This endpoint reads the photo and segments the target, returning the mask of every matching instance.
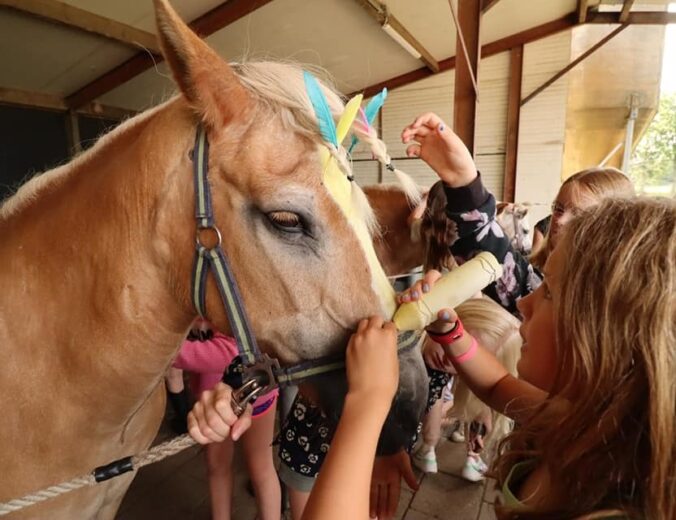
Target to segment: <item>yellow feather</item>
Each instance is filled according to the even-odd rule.
[[[364,95],[360,94],[353,97],[346,105],[342,115],[338,123],[336,132],[338,142],[340,145],[347,135],[357,115]]]

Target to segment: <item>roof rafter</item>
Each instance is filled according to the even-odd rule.
[[[529,43],[579,25],[577,11],[556,20],[526,30],[482,46],[481,56],[483,58],[507,51],[516,46]],[[370,97],[386,87],[391,90],[425,78],[434,74],[428,68],[420,68],[369,86],[356,92],[363,92],[365,97]],[[676,13],[668,12],[631,12],[628,17],[626,24],[647,25],[657,25],[676,24]],[[586,24],[618,24],[618,13],[608,12],[600,13],[589,9]],[[439,61],[440,73],[454,68],[456,61],[455,56]]]
[[[76,109],[91,102],[121,85],[163,60],[162,56],[154,56],[145,52],[141,52],[66,97],[65,101],[68,107]],[[202,37],[208,36],[234,22],[248,15],[273,0],[227,0],[193,21],[188,25]]]
[[[624,0],[624,1],[621,12],[619,18],[619,23],[623,23],[627,22],[630,12],[635,0]]]
[[[69,108],[61,97],[50,94],[14,89],[0,87],[0,104],[5,105],[54,111],[61,112],[68,112]],[[134,115],[138,112],[133,111],[92,102],[85,105],[77,109],[76,112],[86,116],[120,120]]]
[[[152,33],[137,28],[87,11],[56,0],[0,0],[0,6],[10,8],[34,17],[107,38],[138,49],[140,47],[158,55],[161,53],[156,36]]]
[[[578,23],[581,24],[585,23],[589,8],[588,5],[590,0],[578,0],[577,17],[578,15]]]
[[[526,44],[571,28],[577,24],[577,13],[572,13],[561,18],[514,34],[482,46],[481,53],[482,58],[490,57],[520,45]],[[370,97],[386,87],[392,89],[406,85],[434,74],[428,68],[424,67],[369,86],[363,89],[364,97]],[[454,56],[439,62],[440,73],[455,68],[456,57]]]
[[[436,59],[432,55],[406,28],[393,14],[388,11],[387,7],[376,0],[355,0],[388,34],[411,54],[417,54],[417,58],[425,64],[431,71],[435,73],[439,71],[439,65]]]

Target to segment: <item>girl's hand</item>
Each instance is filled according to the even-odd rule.
[[[218,383],[213,389],[203,392],[199,399],[188,416],[188,430],[193,439],[201,444],[208,444],[212,442],[221,442],[229,437],[236,441],[251,426],[252,407],[249,403],[241,416],[237,417],[231,408],[232,389],[223,383]]]
[[[447,357],[443,348],[443,347],[428,337],[424,341],[422,353],[425,364],[429,367],[435,370],[455,375],[457,373],[454,367]]]
[[[410,288],[397,295],[397,303],[402,304],[416,301],[420,299],[424,293],[430,292],[432,286],[442,277],[442,274],[437,270],[432,269],[424,274],[423,278],[414,283]]]
[[[420,157],[432,168],[445,183],[452,187],[458,187],[465,186],[473,181],[477,176],[477,170],[470,152],[460,138],[434,113],[426,113],[416,118],[413,123],[405,128],[401,134],[402,142],[406,144],[411,143],[406,150],[408,157]]]
[[[395,325],[391,322],[385,322],[379,315],[360,321],[356,333],[351,337],[347,349],[346,358],[347,376],[349,389],[348,396],[352,396],[370,403],[380,402],[388,411],[398,386],[399,374],[399,364],[397,354],[397,333]]]
[[[424,293],[429,292],[434,285],[443,275],[437,270],[430,270],[424,274],[423,278],[417,282],[408,289],[397,296],[397,302],[400,304],[412,302],[420,300]],[[444,333],[451,330],[458,318],[456,313],[451,309],[443,309],[437,314],[438,319],[430,324],[426,329],[438,333]]]

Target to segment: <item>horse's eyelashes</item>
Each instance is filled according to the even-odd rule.
[[[295,213],[287,211],[274,211],[267,214],[272,223],[278,227],[291,231],[300,231],[304,229],[303,223],[301,217]]]

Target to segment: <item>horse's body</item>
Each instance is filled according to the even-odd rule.
[[[94,467],[147,448],[155,435],[164,409],[163,376],[196,314],[189,295],[195,236],[191,151],[197,124],[204,123],[211,143],[209,161],[215,218],[261,349],[288,364],[341,351],[359,318],[383,313],[383,298],[374,288],[379,268],[358,255],[365,247],[321,181],[317,133],[289,128],[289,114],[301,114],[299,107],[274,110],[247,78],[239,77],[184,25],[163,1],[156,1],[162,44],[183,95],[122,125],[74,161],[32,180],[0,209],[0,287],[0,349],[5,364],[0,377],[0,408],[7,417],[0,431],[0,503],[90,471]],[[95,487],[82,489],[14,514],[13,518],[112,518],[132,477],[126,475]],[[417,361],[402,363],[400,414],[413,421],[425,397],[409,395],[424,385],[424,372]],[[212,278],[208,281],[207,314],[216,327],[227,333],[231,331]]]

